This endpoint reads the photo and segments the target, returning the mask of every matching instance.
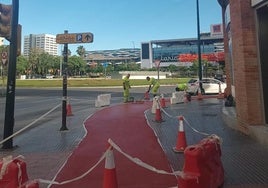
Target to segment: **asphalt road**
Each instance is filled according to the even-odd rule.
[[[29,125],[30,124],[34,124],[30,127],[40,126],[44,123],[52,120],[61,118],[62,114],[62,106],[61,108],[63,92],[61,88],[16,88],[14,116],[15,121],[14,124],[14,133]],[[98,95],[108,93],[112,95],[111,104],[120,103],[123,101],[123,95],[121,87],[114,87],[112,88],[67,88],[67,94],[70,103],[72,107],[72,111],[76,111],[76,114],[80,112],[84,114],[90,108],[95,108],[95,101]],[[0,140],[4,139],[3,138],[4,127],[5,113],[5,109],[6,97],[0,97]],[[133,87],[131,90],[131,95],[137,100],[143,99],[145,92],[147,88],[145,85],[141,87]],[[175,86],[161,86],[160,92],[166,95],[170,95],[174,91]],[[45,114],[48,114],[43,118],[39,118]],[[54,108],[56,109],[51,112],[50,111]]]

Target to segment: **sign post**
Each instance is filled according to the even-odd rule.
[[[11,136],[12,136],[14,127],[14,116],[15,96],[16,74],[17,51],[17,38],[18,18],[19,0],[12,0],[12,14],[11,29],[10,46],[9,57],[8,76],[7,80],[6,101],[5,115],[4,130],[4,140],[6,140],[3,144],[2,148],[5,149],[9,149],[13,148],[13,140]]]
[[[67,75],[68,69],[67,65],[68,59],[68,44],[66,43],[64,44],[63,57],[62,71],[63,79],[63,91],[62,108],[62,125],[60,129],[60,131],[68,130],[67,126],[66,125],[67,108]],[[68,32],[69,31],[65,30],[64,33],[67,34]]]
[[[68,33],[67,29],[66,31],[65,29],[64,34],[57,34],[56,37],[56,43],[60,44],[64,44],[63,55],[62,73],[63,77],[63,89],[62,108],[62,125],[60,129],[60,131],[68,130],[66,124],[67,108],[66,110],[67,104],[67,86],[68,66],[68,44],[73,43],[89,43],[93,42],[93,34],[89,32],[83,33]]]
[[[93,42],[93,34],[89,32],[85,33],[72,33],[68,34],[70,33],[58,34],[56,36],[56,43],[63,44],[80,43],[89,43]]]

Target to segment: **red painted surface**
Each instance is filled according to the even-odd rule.
[[[95,165],[104,152],[107,148],[107,142],[109,138],[119,146],[123,151],[132,156],[138,158],[144,162],[153,166],[158,169],[165,170],[171,172],[167,159],[152,130],[148,125],[144,115],[144,111],[151,108],[152,104],[151,102],[146,102],[142,104],[136,104],[128,103],[105,108],[95,113],[85,122],[85,126],[88,132],[85,137],[69,158],[67,162],[58,175],[56,181],[60,182],[72,179],[83,174],[94,165]],[[175,176],[158,174],[150,171],[135,164],[114,149],[114,157],[118,187],[125,188],[137,187],[142,188],[155,187],[153,188],[173,187],[177,187],[177,180]],[[77,181],[63,185],[53,185],[52,188],[59,187],[69,188],[78,187],[93,187],[97,188],[103,186],[105,164],[105,160],[100,163],[100,165],[85,177]]]

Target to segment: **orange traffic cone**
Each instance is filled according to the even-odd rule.
[[[173,148],[173,151],[176,152],[184,152],[185,148],[187,147],[186,136],[184,131],[183,122],[184,118],[183,120],[183,116],[179,116],[179,129],[178,134],[176,147]]]
[[[220,99],[224,99],[224,93],[222,93],[221,88],[221,84],[219,82],[219,93],[217,98]]]
[[[144,95],[144,99],[146,100],[150,100],[149,92],[147,90]]]
[[[163,120],[162,121],[161,111],[159,106],[159,102],[157,101],[156,109],[155,116],[155,121],[158,122],[162,122]]]
[[[198,89],[198,94],[197,99],[199,100],[203,100],[203,98],[200,87]]]
[[[162,108],[166,108],[165,99],[163,94],[161,95],[160,104]]]
[[[72,111],[71,105],[69,101],[70,100],[67,100],[67,104],[66,111],[67,116],[73,116]]]
[[[106,153],[105,167],[104,174],[103,188],[118,188],[118,184],[117,181],[115,165],[114,158],[113,149],[111,148],[110,147]]]

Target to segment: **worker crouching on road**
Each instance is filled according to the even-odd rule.
[[[186,92],[188,88],[186,83],[180,83],[180,85],[179,83],[175,89],[176,92],[183,91],[185,91],[185,96],[187,100],[187,101],[191,101],[191,95],[190,94]]]
[[[123,91],[124,89],[123,93],[124,103],[128,102],[129,101],[130,91],[129,91],[131,87],[130,84],[130,79],[129,81],[130,75],[131,74],[127,74],[123,79]]]
[[[152,76],[151,79],[148,75],[146,78],[146,79],[149,83],[149,87],[147,92],[149,93],[151,89],[152,91],[152,93],[154,97],[157,96],[157,93],[160,86],[159,82],[154,78]]]
[[[187,84],[185,83],[181,83],[183,84],[178,84],[176,88],[175,87],[175,91],[186,91],[187,89]]]

